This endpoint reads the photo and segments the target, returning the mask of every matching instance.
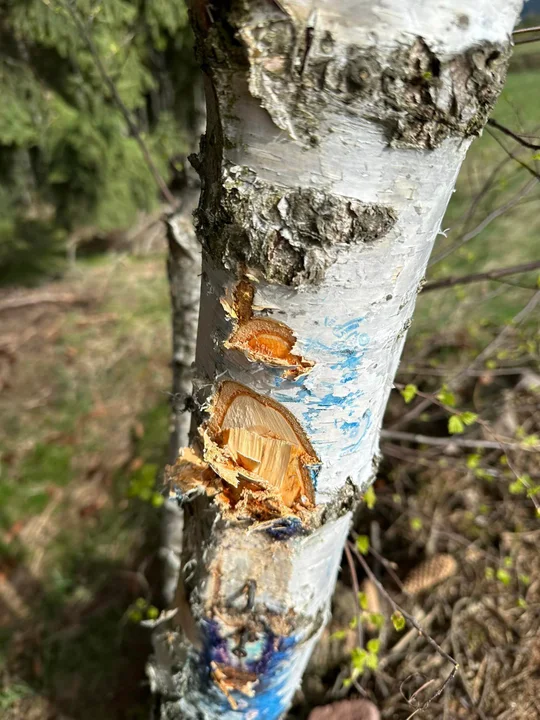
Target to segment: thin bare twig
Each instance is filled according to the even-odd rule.
[[[381,435],[382,439],[398,440],[420,444],[439,446],[452,446],[466,448],[476,448],[501,450],[501,448],[509,448],[518,447],[523,450],[530,450],[534,452],[539,452],[537,447],[528,448],[519,444],[502,441],[477,440],[473,439],[450,437],[437,437],[425,435],[392,430],[382,430]]]
[[[517,265],[484,272],[454,277],[448,277],[426,283],[422,289],[423,293],[464,284],[469,284],[486,280],[494,280],[511,275],[525,273],[540,268],[540,260],[530,262]]]
[[[362,612],[359,597],[360,589],[354,561],[349,547],[346,544],[344,550],[350,570],[355,598],[355,602],[357,613],[356,629],[357,631],[358,646],[362,649],[364,640],[363,633],[363,629],[361,621],[361,616]]]
[[[489,118],[487,122],[488,125],[495,128],[515,140],[524,147],[535,150],[540,150],[540,144],[531,143],[522,136],[516,133],[510,129],[503,125],[493,118]]]
[[[516,156],[512,151],[508,149],[496,134],[491,131],[489,127],[486,127],[486,131],[503,149],[507,154],[510,157],[521,166],[525,169],[538,180],[540,179],[540,174],[529,165]]]
[[[471,377],[491,377],[514,375],[521,375],[530,369],[523,366],[521,367],[511,367],[490,369],[472,370],[467,371],[467,375]],[[435,376],[447,377],[451,371],[449,368],[436,368],[415,366],[413,367],[405,367],[399,369],[399,374]]]
[[[447,677],[431,697],[411,714],[406,720],[410,720],[419,712],[425,709],[435,700],[441,696],[447,686],[454,678],[459,669],[459,666],[455,659],[446,652],[419,624],[416,619],[401,607],[396,602],[376,577],[364,558],[353,543],[348,541],[348,545],[366,573],[366,574],[375,585],[379,591],[387,600],[395,612],[399,612],[435,650],[438,654],[446,660],[453,666],[451,671]]]
[[[65,8],[73,20],[93,59],[103,81],[108,88],[115,103],[122,114],[129,129],[139,146],[145,161],[165,201],[174,207],[175,199],[158,170],[144,141],[128,109],[122,100],[115,84],[106,69],[91,35],[88,30],[86,25],[73,5],[72,0],[60,0],[60,4]]]
[[[429,264],[430,267],[440,262],[467,243],[474,239],[496,219],[516,206],[522,199],[526,195],[536,186],[538,180],[534,180],[527,183],[511,198],[507,202],[491,211],[476,227],[461,236],[453,245],[434,257]]]
[[[69,292],[44,292],[40,291],[36,293],[26,293],[12,297],[8,297],[4,299],[0,299],[0,312],[8,311],[43,304],[85,304],[89,303],[91,298]]]
[[[512,35],[517,35],[526,33],[535,32],[540,32],[540,26],[532,26],[530,27],[520,28],[513,31]]]
[[[500,333],[479,353],[469,365],[459,370],[449,378],[448,386],[451,390],[461,378],[464,377],[480,363],[484,361],[504,340],[508,334],[528,316],[536,307],[540,301],[540,291],[539,289],[520,312],[516,314],[512,320],[504,326]],[[390,430],[394,431],[410,420],[417,417],[434,403],[431,399],[424,399],[410,410],[391,426]]]
[[[521,41],[519,40],[514,43],[515,46],[519,45],[532,43],[540,41],[540,37],[536,38],[534,38],[522,40]]]

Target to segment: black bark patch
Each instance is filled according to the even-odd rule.
[[[503,86],[510,54],[510,44],[481,43],[457,55],[437,55],[420,36],[410,44],[390,51],[382,47],[339,44],[328,27],[299,23],[276,3],[265,0],[226,0],[221,6],[207,37],[205,54],[206,64],[223,96],[222,109],[226,110],[229,72],[245,74],[251,92],[268,112],[276,126],[308,145],[332,128],[324,122],[328,111],[339,112],[339,105],[345,105],[348,112],[382,124],[390,146],[433,149],[450,136],[466,137],[477,135],[481,130]],[[463,14],[455,21],[465,27],[470,19]]]
[[[417,38],[411,47],[396,52],[381,76],[380,97],[383,103],[382,113],[372,115],[372,119],[385,125],[390,145],[431,149],[440,145],[443,140],[452,135],[471,136],[480,133],[503,86],[510,53],[509,48],[487,42],[472,48],[463,54],[442,61],[421,38]]]
[[[233,167],[226,172],[222,187],[222,193],[217,213],[198,211],[199,230],[213,258],[218,258],[229,269],[241,275],[242,268],[255,271],[269,282],[292,286],[318,283],[324,278],[325,272],[336,260],[339,254],[349,246],[378,240],[386,234],[397,220],[393,209],[382,205],[364,203],[355,199],[332,195],[316,189],[288,188],[270,184],[259,179],[249,169]]]

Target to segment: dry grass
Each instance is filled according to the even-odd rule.
[[[109,718],[145,717],[147,701],[142,683],[148,639],[126,621],[126,610],[137,597],[152,598],[148,595],[158,515],[150,503],[129,496],[134,479],[144,472],[152,477],[162,462],[167,440],[170,336],[164,258],[154,256],[143,260],[117,256],[76,268],[62,282],[49,285],[50,293],[74,294],[87,300],[83,307],[68,303],[32,305],[2,312],[0,336],[0,413],[2,465],[0,528],[0,632],[3,688],[0,692],[0,705],[12,719],[27,718],[72,717],[78,720],[99,715]]]

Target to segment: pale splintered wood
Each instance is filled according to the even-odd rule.
[[[264,404],[254,397],[244,394],[234,398],[226,412],[221,426],[223,430],[229,429],[259,427],[264,428],[265,432],[295,445],[302,445],[290,424],[277,410]]]
[[[302,429],[292,414],[276,402],[260,395],[237,383],[225,382],[220,385],[209,406],[209,420],[200,427],[201,446],[183,449],[177,464],[168,470],[168,478],[173,489],[178,486],[185,494],[202,488],[210,495],[218,495],[217,501],[233,513],[237,511],[243,514],[252,509],[261,514],[265,506],[272,516],[302,512],[313,507],[314,492],[308,467],[318,465],[318,460]]]
[[[240,476],[259,484],[273,493],[277,493],[284,505],[291,508],[298,499],[303,504],[312,502],[313,490],[305,465],[317,463],[317,459],[309,442],[295,418],[277,403],[255,393],[237,383],[225,382],[213,399],[207,437],[214,445],[219,445],[226,455],[216,453],[215,447],[209,447],[209,441],[205,445],[205,456],[218,475],[227,481],[233,471],[236,476],[236,487]],[[227,462],[227,456],[236,467]]]
[[[291,459],[292,445],[286,441],[266,436],[250,429],[234,428],[227,435],[226,446],[230,449],[238,464],[250,472],[251,476],[256,475],[276,488],[281,488]]]

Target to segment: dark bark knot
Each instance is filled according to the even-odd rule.
[[[230,167],[223,180],[221,201],[217,213],[199,212],[198,219],[212,255],[219,258],[230,269],[238,273],[242,267],[256,271],[269,282],[293,286],[318,283],[323,279],[325,272],[338,258],[338,254],[349,246],[378,240],[390,230],[396,221],[396,214],[393,209],[382,205],[365,203],[355,199],[332,195],[316,189],[288,188],[270,184],[257,178],[253,172],[246,168]]]
[[[302,25],[281,10],[279,4],[260,0],[231,0],[225,2],[216,21],[216,27],[226,28],[229,46],[234,48],[234,54],[218,51],[224,34],[214,33],[207,59],[218,85],[220,73],[240,72],[246,75],[251,94],[261,102],[279,128],[306,144],[316,144],[324,133],[331,131],[331,123],[324,123],[329,113],[343,111],[381,123],[390,145],[414,148],[435,148],[450,136],[474,136],[480,132],[503,86],[510,54],[510,45],[484,42],[456,55],[437,55],[420,36],[409,45],[390,50],[377,46],[342,45],[327,27]],[[226,68],[219,58],[224,56],[230,59]]]

